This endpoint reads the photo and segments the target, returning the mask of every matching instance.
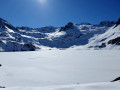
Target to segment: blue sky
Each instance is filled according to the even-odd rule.
[[[0,0],[0,17],[8,21],[15,26],[26,26],[33,27],[48,26],[52,25],[53,26],[63,26],[68,22],[80,23],[81,22],[89,22],[93,24],[96,24],[103,20],[117,20],[120,16],[120,0],[47,0],[44,2],[40,2],[40,0]]]

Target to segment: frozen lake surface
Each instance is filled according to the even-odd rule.
[[[66,50],[44,50],[32,52],[4,52],[0,53],[0,64],[2,64],[2,67],[0,67],[0,85],[8,87],[4,90],[89,90],[87,89],[80,89],[80,87],[83,87],[84,85],[88,87],[89,85],[86,84],[91,83],[99,83],[101,87],[103,84],[103,82],[106,82],[108,86],[110,85],[118,87],[119,88],[113,89],[108,89],[111,90],[116,90],[120,89],[119,84],[118,86],[119,82],[113,84],[108,81],[110,81],[120,76],[120,51],[118,50],[75,50],[70,49]],[[56,89],[52,87],[57,87],[57,86],[61,88],[61,85],[63,88],[65,84],[66,86],[64,87],[68,87],[71,89],[60,89],[58,88]],[[100,86],[95,84],[96,88]],[[43,87],[45,88],[43,89],[39,89]],[[79,87],[79,89],[74,88]],[[15,87],[19,87],[20,88],[15,88]],[[95,90],[93,89],[88,89],[91,90]]]

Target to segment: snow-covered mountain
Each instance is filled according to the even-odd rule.
[[[102,49],[120,49],[120,18],[117,23],[112,27],[104,33],[99,35],[97,35],[90,39],[88,44],[87,45],[86,44],[87,48]]]
[[[6,21],[0,18],[0,51],[33,51],[37,48],[35,46],[29,43],[23,42],[22,36],[19,32],[17,28],[16,28]]]
[[[104,34],[106,37],[106,34],[110,36],[108,37],[111,37],[111,40],[117,38],[116,35],[117,34],[119,37],[119,30],[120,26],[114,26],[115,24],[117,22],[113,21],[105,21],[99,22],[101,23],[97,25],[93,25],[89,23],[86,23],[74,24],[70,22],[66,25],[63,27],[57,27],[49,26],[37,28],[21,27],[15,27],[11,25],[11,24],[4,20],[0,18],[0,51],[33,51],[39,49],[44,46],[52,48],[68,48],[74,46],[83,46],[83,47],[87,45],[90,46],[86,48],[93,47],[95,47],[95,43],[91,44],[91,43],[95,41],[94,38],[100,34]],[[112,32],[110,28],[113,28],[113,25],[114,27],[113,31],[116,31],[116,33],[115,35],[112,35],[113,32]],[[111,33],[110,35],[108,31],[108,30],[109,28],[111,32]],[[105,42],[108,43],[105,41],[101,43],[104,47],[103,43]],[[98,40],[101,38],[95,38]],[[117,45],[118,44],[114,45],[117,46]],[[99,47],[100,48],[103,46]],[[118,34],[117,32],[118,30]],[[99,44],[98,42],[97,44]]]

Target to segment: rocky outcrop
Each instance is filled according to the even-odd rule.
[[[36,48],[33,44],[27,43],[28,44],[24,44],[21,50],[22,51],[35,51],[36,49]]]
[[[16,28],[6,21],[4,19],[0,18],[0,29],[6,29],[6,27],[13,30],[18,30]]]
[[[106,43],[103,43],[99,46],[97,47],[101,48],[105,48],[106,47]]]
[[[74,24],[71,22],[70,22],[66,25],[64,26],[66,27],[61,27],[60,31],[65,31],[70,29],[74,29]]]
[[[116,28],[119,24],[120,26],[120,17],[116,24],[114,28]]]
[[[111,81],[112,82],[120,81],[120,77],[117,78]]]
[[[120,37],[116,37],[118,38],[113,39],[108,42],[108,44],[113,44],[120,45]]]
[[[104,26],[111,27],[117,23],[114,21],[103,21],[102,22],[101,21],[99,25],[101,26]]]

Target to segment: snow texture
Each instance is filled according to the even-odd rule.
[[[120,53],[120,51],[116,50],[107,51],[101,50],[102,51],[89,50],[91,51],[83,50],[75,50],[71,49],[65,50],[55,50],[57,49],[51,50],[45,50],[47,49],[42,50],[33,52],[8,52],[0,53],[0,58],[1,56],[0,62],[2,65],[0,68],[0,85],[7,87],[0,90],[120,90],[120,82],[109,82],[120,76],[120,64],[119,66],[120,61],[119,59],[120,57],[118,53]]]

